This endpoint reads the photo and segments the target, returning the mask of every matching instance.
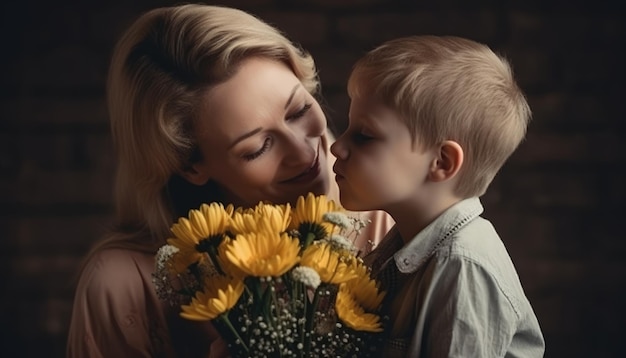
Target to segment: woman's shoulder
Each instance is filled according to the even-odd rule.
[[[151,276],[154,269],[154,256],[150,254],[122,248],[108,248],[99,250],[90,255],[84,265],[79,280],[78,291],[82,290],[88,294],[101,295],[106,292],[110,294],[110,298],[121,292],[133,292],[145,286],[141,283],[147,281],[151,281]]]

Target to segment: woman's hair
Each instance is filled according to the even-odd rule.
[[[201,97],[214,86],[227,80],[235,74],[243,60],[257,56],[283,62],[291,69],[310,93],[317,95],[319,86],[315,65],[311,56],[289,40],[278,30],[248,13],[233,8],[201,5],[183,5],[155,9],[140,16],[124,34],[114,50],[108,78],[107,94],[113,141],[117,156],[116,199],[116,226],[111,236],[97,247],[123,247],[154,251],[168,235],[170,226],[178,215],[188,213],[184,195],[195,195],[200,188],[195,188],[176,175],[200,158],[193,130]]]
[[[412,36],[389,41],[369,52],[355,64],[348,83],[348,91],[353,99],[368,92],[397,112],[408,127],[413,139],[421,149],[431,148],[447,140],[455,140],[464,149],[464,163],[460,171],[456,194],[465,197],[482,195],[508,157],[513,153],[525,135],[531,112],[524,95],[515,82],[512,71],[507,61],[496,54],[485,45],[466,39],[456,37]]]

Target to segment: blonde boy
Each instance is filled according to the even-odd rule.
[[[531,113],[524,96],[515,82],[509,64],[486,46],[470,40],[454,37],[414,36],[390,41],[371,51],[356,63],[348,83],[348,90],[351,100],[348,128],[330,148],[338,159],[334,167],[342,204],[349,210],[385,210],[395,219],[396,224],[383,241],[366,259],[389,292],[384,307],[391,319],[384,357],[542,357],[544,352],[544,342],[537,319],[520,283],[517,273],[504,245],[491,223],[479,216],[483,210],[479,199],[503,164],[523,139]]]

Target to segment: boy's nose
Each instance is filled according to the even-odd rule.
[[[337,138],[334,143],[330,146],[330,150],[333,155],[338,159],[343,160],[347,159],[348,155],[348,151],[343,141],[343,135]]]

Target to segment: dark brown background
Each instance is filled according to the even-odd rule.
[[[425,1],[377,0],[241,0],[220,2],[253,12],[283,30],[312,53],[318,64],[325,95],[340,129],[345,125],[347,98],[343,90],[352,61],[383,40],[407,34],[454,34],[485,42],[508,57],[535,113],[527,138],[502,171],[483,200],[486,207],[485,217],[494,222],[508,247],[541,324],[547,343],[546,357],[617,357],[622,351],[626,319],[626,240],[623,212],[626,154],[624,149],[625,119],[624,100],[626,21],[618,1],[468,0]],[[0,348],[3,356],[63,356],[73,293],[73,276],[81,257],[110,221],[112,209],[111,192],[113,164],[104,97],[104,84],[111,48],[121,32],[139,13],[155,6],[174,4],[169,1],[69,1],[15,0],[1,4],[0,177],[0,263],[1,321]]]

